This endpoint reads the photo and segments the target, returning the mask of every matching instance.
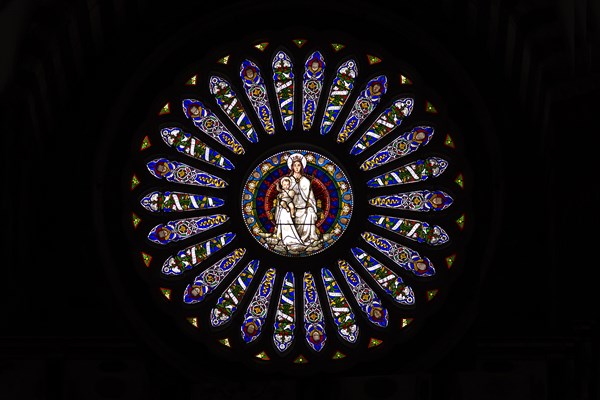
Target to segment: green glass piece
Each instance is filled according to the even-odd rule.
[[[426,292],[427,300],[430,301],[438,294],[439,290],[437,289],[433,289]]]
[[[166,300],[171,300],[171,296],[172,290],[168,288],[160,288],[161,291],[164,297],[168,299]]]
[[[265,353],[267,352],[263,351],[257,354],[256,353],[256,357],[260,359],[265,361],[269,361],[270,359],[270,357]]]
[[[453,254],[445,258],[446,263],[448,268],[451,268],[455,260],[456,256],[456,254]]]
[[[413,322],[414,318],[403,318],[402,321],[401,328],[404,328]]]
[[[461,174],[459,174],[455,180],[455,184],[456,183],[462,188],[464,188],[464,182],[463,175]]]
[[[308,41],[305,39],[294,39],[293,42],[300,48]]]
[[[413,84],[412,80],[411,80],[407,77],[405,75],[401,74],[400,77],[400,81],[402,85],[411,85]]]
[[[197,75],[193,75],[186,83],[186,85],[190,86],[194,86],[197,85]]]
[[[333,355],[332,359],[336,360],[341,359],[346,357],[347,356],[339,351],[335,351],[337,352]]]
[[[464,228],[465,216],[463,213],[456,221],[457,224],[461,230]]]
[[[140,182],[136,175],[133,175],[132,179],[131,180],[131,190],[132,190],[139,185]]]
[[[141,217],[140,219],[135,213],[132,213],[132,221],[134,228],[138,228],[137,227],[141,221]]]
[[[367,58],[370,65],[373,65],[381,62],[382,60],[378,57],[368,54],[367,53]]]
[[[337,52],[345,48],[345,45],[337,43],[332,43],[331,45],[334,51]]]
[[[166,103],[161,109],[158,115],[163,115],[170,114],[170,104],[168,103]]]
[[[453,140],[449,134],[447,134],[445,139],[444,143],[447,147],[454,148],[455,148],[455,145]]]
[[[368,345],[368,348],[371,348],[376,347],[382,344],[383,342],[382,340],[374,338],[370,338]]]
[[[308,363],[308,361],[303,355],[299,355],[294,361],[294,363],[299,364],[304,364]]]
[[[150,264],[152,260],[152,256],[149,255],[149,254],[142,252],[142,257],[143,261],[147,268]]]
[[[151,143],[148,137],[149,136],[145,136],[140,147],[140,151],[142,151],[150,147],[151,145]]]
[[[426,101],[425,111],[429,113],[436,114],[438,112],[436,108],[428,101]]]
[[[269,42],[261,42],[263,43],[256,44],[254,47],[261,51],[264,51],[267,47],[269,44]]]

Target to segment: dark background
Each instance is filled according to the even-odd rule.
[[[0,397],[9,399],[200,398],[262,398],[551,399],[598,399],[599,350],[594,270],[599,266],[594,253],[599,195],[595,177],[596,110],[600,104],[600,4],[589,1],[485,1],[362,2],[358,1],[301,3],[239,2],[77,1],[0,1],[0,77],[3,173],[2,207],[5,230],[1,301],[2,325],[0,336]],[[193,54],[218,45],[220,38],[271,30],[267,21],[287,15],[291,25],[344,28],[350,35],[377,38],[378,32],[402,32],[404,20],[426,32],[421,45],[447,58],[440,70],[453,71],[461,89],[460,97],[472,95],[473,118],[487,128],[467,154],[479,154],[491,168],[487,185],[491,195],[488,203],[478,198],[475,208],[495,207],[479,228],[494,243],[481,258],[481,278],[471,296],[442,310],[450,316],[455,314],[463,329],[448,329],[446,345],[438,354],[415,362],[399,359],[385,371],[355,367],[346,374],[313,377],[234,375],[212,371],[190,377],[171,365],[154,332],[144,332],[145,322],[133,312],[107,274],[106,261],[129,257],[109,252],[97,195],[111,178],[98,165],[110,164],[104,133],[118,111],[149,99],[136,99],[127,86],[154,76],[157,89],[172,81],[170,76],[156,77],[156,61],[186,32],[202,31],[202,24],[219,15],[225,20],[223,37],[216,33],[185,44]],[[457,82],[433,82],[451,108],[453,100],[446,95]],[[233,9],[246,11],[248,19],[226,19]],[[380,38],[385,47],[402,46],[394,36]],[[470,304],[464,310],[451,308],[455,304]],[[299,9],[316,11],[287,13]]]

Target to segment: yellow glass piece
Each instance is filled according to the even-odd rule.
[[[334,51],[337,52],[345,48],[345,45],[337,43],[332,43],[331,45]]]
[[[371,348],[376,347],[382,344],[383,342],[382,340],[374,338],[370,338],[370,340],[368,344],[368,348]]]
[[[197,85],[197,75],[193,75],[186,83],[186,85],[190,85],[194,86]]]
[[[171,296],[172,290],[168,288],[160,288],[161,291],[163,295],[167,300],[171,300]]]
[[[413,84],[412,80],[411,80],[407,77],[405,75],[401,74],[400,77],[400,81],[402,85],[411,85]]]
[[[225,346],[227,347],[231,347],[230,342],[228,338],[223,338],[225,339],[220,339],[219,342],[220,343]]]
[[[413,322],[414,318],[404,318],[402,319],[401,328],[404,328]]]
[[[197,328],[198,328],[198,319],[195,317],[191,317],[187,318],[187,320],[190,324]]]
[[[223,57],[216,62],[226,65],[227,65],[229,61],[229,57],[231,56],[227,55]]]
[[[263,351],[260,353],[256,354],[255,358],[256,357],[260,359],[265,361],[269,361],[270,359],[270,357],[266,354],[267,353]]]
[[[267,42],[261,42],[263,43],[256,44],[254,47],[261,51],[264,51],[267,47],[270,44]]]

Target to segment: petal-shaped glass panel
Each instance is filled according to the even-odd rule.
[[[212,293],[223,281],[245,255],[246,249],[242,248],[238,248],[212,265],[196,277],[192,284],[188,284],[184,292],[183,301],[187,304],[193,304],[198,303],[204,300],[208,294]]]
[[[339,67],[330,89],[320,130],[323,135],[327,134],[332,128],[334,123],[345,104],[354,86],[354,83],[358,73],[357,65],[354,60],[348,60]]]
[[[272,65],[273,71],[273,80],[278,104],[284,129],[288,131],[292,129],[294,121],[294,80],[293,65],[289,55],[282,51],[276,53],[273,59]]]
[[[186,132],[176,127],[161,128],[161,136],[166,144],[173,147],[178,151],[188,156],[218,167],[227,170],[235,169],[233,163],[229,160],[197,138]]]
[[[192,120],[194,125],[200,130],[236,154],[241,155],[245,152],[243,147],[235,137],[229,132],[225,126],[209,108],[199,101],[194,99],[184,99],[182,103],[184,113],[186,117]]]
[[[388,134],[400,125],[404,119],[410,115],[412,111],[414,103],[414,99],[410,98],[401,98],[393,102],[395,103],[384,111],[383,111],[368,129],[355,144],[350,151],[351,154],[356,155],[361,153],[380,139]]]
[[[213,188],[223,188],[228,185],[223,179],[183,163],[176,161],[171,161],[165,158],[158,158],[147,163],[147,168],[150,173],[157,178],[166,180],[170,182],[197,186],[201,186]]]
[[[240,70],[240,75],[246,94],[252,105],[266,133],[270,135],[275,133],[275,131],[270,104],[266,87],[260,71],[256,64],[249,60],[244,60],[241,65]]]
[[[159,244],[165,244],[175,242],[189,238],[203,232],[221,225],[230,218],[224,214],[216,214],[214,215],[174,220],[166,223],[162,223],[155,226],[148,235],[148,239]]]
[[[382,95],[386,93],[387,89],[387,78],[385,75],[381,75],[368,82],[365,89],[361,91],[337,137],[337,143],[344,143],[368,116],[369,116],[379,103]]]
[[[250,142],[254,143],[258,142],[258,137],[254,128],[241,101],[239,99],[228,81],[218,76],[211,76],[209,85],[211,93],[213,94],[218,104],[224,112],[239,129]]]
[[[370,232],[365,232],[360,236],[369,244],[387,256],[399,266],[404,269],[411,272],[415,275],[425,277],[435,275],[435,270],[432,263],[427,257],[423,257],[416,251],[386,238]]]
[[[254,296],[247,309],[241,328],[242,339],[247,343],[254,341],[261,334],[268,312],[270,301],[274,288],[274,283],[276,275],[276,270],[273,268],[269,268],[266,272]]]
[[[388,145],[383,148],[363,162],[360,167],[363,171],[367,171],[379,167],[397,159],[405,156],[416,151],[419,147],[428,144],[435,130],[429,126],[418,126],[407,132],[405,132]]]
[[[305,66],[305,71],[303,77],[303,95],[302,118],[303,129],[306,131],[312,127],[316,113],[323,86],[325,74],[325,62],[323,56],[319,51],[314,51],[307,59]]]
[[[179,251],[174,255],[167,258],[162,267],[161,272],[166,275],[180,275],[185,271],[191,269],[206,259],[212,254],[217,252],[231,242],[235,236],[234,233],[229,232],[185,248]]]

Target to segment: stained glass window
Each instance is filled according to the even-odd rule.
[[[137,150],[129,175],[128,194],[134,219],[130,234],[138,239],[135,251],[149,281],[173,310],[173,318],[187,321],[204,343],[213,343],[251,364],[293,366],[340,364],[393,344],[399,346],[409,337],[403,333],[427,318],[428,309],[449,287],[453,272],[462,261],[460,251],[470,216],[465,206],[465,190],[469,185],[469,176],[460,157],[461,135],[451,124],[440,103],[425,95],[432,92],[418,74],[395,58],[358,48],[333,37],[328,46],[313,46],[308,38],[292,38],[278,43],[273,40],[250,42],[240,51],[207,60],[156,103],[162,104],[132,145]]]

